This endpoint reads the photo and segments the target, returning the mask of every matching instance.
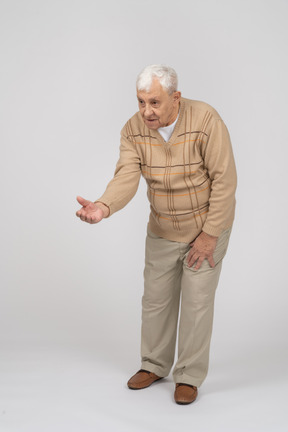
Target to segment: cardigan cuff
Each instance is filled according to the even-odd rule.
[[[110,205],[104,201],[100,199],[93,202],[96,203],[94,204],[100,203],[107,207],[109,209],[109,213],[108,216],[105,217],[108,218],[112,215],[113,212],[111,208],[111,205]]]
[[[202,231],[211,236],[218,237],[219,237],[222,232],[223,232],[223,228],[221,227],[214,227],[208,224],[209,223],[204,223],[204,225],[202,229]]]

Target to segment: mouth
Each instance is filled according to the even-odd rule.
[[[145,121],[149,122],[153,122],[159,120],[157,119],[145,119]]]
[[[143,116],[144,123],[145,123],[148,128],[153,129],[157,129],[159,126],[159,118],[146,118]]]

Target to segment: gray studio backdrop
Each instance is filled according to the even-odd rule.
[[[93,200],[100,196],[113,173],[118,156],[120,129],[136,110],[135,77],[146,64],[165,63],[175,68],[179,75],[179,87],[184,97],[206,101],[217,109],[225,121],[231,134],[239,176],[236,220],[217,295],[213,344],[214,352],[246,353],[263,358],[272,353],[275,363],[272,369],[277,371],[277,358],[287,354],[287,339],[284,332],[287,327],[287,205],[286,177],[287,163],[287,22],[288,3],[284,0],[181,0],[177,1],[127,0],[118,1],[68,0],[32,1],[0,0],[0,38],[1,248],[1,277],[0,328],[1,346],[57,345],[90,346],[101,356],[130,363],[132,370],[138,361],[145,232],[149,209],[143,180],[135,198],[125,209],[96,226],[85,224],[75,217],[77,194]]]

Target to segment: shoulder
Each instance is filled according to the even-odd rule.
[[[222,119],[218,111],[209,104],[205,102],[196,100],[187,99],[185,98],[181,98],[181,99],[184,103],[185,107],[185,110],[190,110],[192,109],[194,113],[201,117],[205,116],[205,115],[209,114],[212,119],[213,117],[213,120],[222,120]]]

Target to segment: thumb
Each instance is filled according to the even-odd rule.
[[[84,207],[90,204],[91,202],[92,201],[86,200],[82,197],[81,196],[77,196],[77,199],[78,203]]]

